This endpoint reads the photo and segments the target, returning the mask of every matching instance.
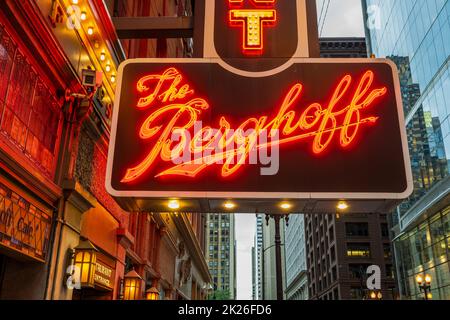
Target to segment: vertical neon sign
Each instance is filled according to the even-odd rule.
[[[244,54],[251,55],[260,55],[263,53],[264,45],[264,31],[266,26],[271,27],[275,25],[277,20],[277,12],[274,8],[276,0],[253,0],[251,1],[255,9],[243,9],[244,1],[242,0],[229,0],[229,4],[231,8],[229,12],[229,22],[231,26],[241,27],[242,31],[242,49]]]

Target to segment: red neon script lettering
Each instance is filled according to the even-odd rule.
[[[308,139],[312,139],[312,151],[316,154],[322,153],[329,147],[335,136],[339,134],[339,145],[344,148],[352,144],[360,131],[361,126],[377,122],[377,116],[362,117],[361,111],[370,108],[377,99],[385,95],[387,91],[386,87],[373,89],[374,73],[369,70],[360,79],[353,93],[350,89],[353,79],[351,75],[345,75],[333,91],[330,99],[326,106],[319,103],[312,103],[299,113],[295,108],[304,89],[302,84],[298,83],[292,86],[281,104],[275,117],[271,119],[264,115],[247,119],[238,126],[236,132],[253,129],[256,134],[251,137],[246,137],[246,143],[237,148],[233,148],[235,141],[244,138],[237,133],[228,135],[232,128],[225,116],[221,116],[217,129],[207,125],[190,142],[183,132],[191,130],[196,122],[201,120],[201,113],[211,107],[205,99],[193,96],[194,92],[184,80],[182,75],[176,68],[169,68],[161,74],[149,75],[140,79],[137,84],[137,89],[143,96],[138,100],[137,107],[141,109],[156,108],[145,120],[139,129],[139,137],[144,140],[152,139],[154,143],[143,160],[138,165],[127,170],[122,182],[127,183],[134,181],[149,171],[158,159],[173,165],[154,177],[169,175],[176,175],[194,177],[211,165],[222,163],[222,177],[231,176],[243,166],[252,148],[262,149]],[[192,153],[201,154],[208,150],[210,155],[194,160],[174,165],[172,158],[173,154],[180,154],[188,147]],[[262,131],[269,132],[279,132],[279,138],[274,141],[258,144],[257,134]],[[172,134],[176,131],[181,133],[181,138],[177,141],[171,140]],[[343,97],[348,95],[352,97],[349,103],[342,103]],[[217,145],[221,151],[217,152]],[[238,159],[236,163],[231,160]]]

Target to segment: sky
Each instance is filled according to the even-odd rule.
[[[321,37],[329,37],[364,36],[364,24],[362,16],[361,0],[317,0],[318,13],[319,17],[324,6],[323,12],[327,12],[325,22],[321,31]],[[325,10],[329,2],[328,11]]]
[[[318,15],[320,15],[321,9],[325,5],[324,10],[329,2],[328,10],[321,34],[322,37],[339,37],[364,36],[363,22],[361,4],[361,0],[317,0],[318,8]],[[256,227],[256,216],[251,214],[249,215],[243,215],[237,214],[235,218],[237,249],[237,299],[242,300],[252,300],[252,269],[251,250],[254,243],[254,238]]]

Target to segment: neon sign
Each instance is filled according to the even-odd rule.
[[[375,76],[373,71],[367,70],[360,79],[355,80],[349,75],[343,76],[336,87],[332,90],[330,99],[326,105],[316,102],[301,107],[301,98],[303,91],[308,90],[300,83],[296,83],[289,89],[280,106],[276,107],[276,116],[262,115],[246,119],[237,126],[233,134],[229,134],[233,127],[224,114],[215,128],[207,126],[189,142],[183,133],[193,128],[194,123],[201,120],[201,114],[212,107],[205,98],[198,97],[177,68],[171,67],[159,74],[151,74],[140,78],[137,83],[137,90],[141,95],[136,106],[142,110],[152,109],[149,115],[139,127],[139,138],[153,143],[144,159],[135,166],[128,168],[121,182],[126,183],[132,182],[147,173],[158,159],[172,164],[170,168],[156,174],[155,177],[174,175],[193,178],[208,167],[217,163],[223,163],[221,173],[222,177],[227,177],[236,173],[242,166],[252,148],[267,148],[274,144],[282,145],[305,140],[312,140],[312,150],[314,154],[320,154],[328,148],[337,135],[341,147],[346,148],[354,142],[362,126],[376,123],[379,118],[373,115],[362,116],[374,103],[388,92],[386,87],[373,88]],[[184,163],[175,165],[171,162],[174,154],[180,155],[187,148],[194,153],[202,153],[208,149],[208,156]],[[281,132],[278,140],[258,145],[258,135],[262,132]],[[243,147],[232,149],[230,145],[241,139],[247,139]],[[182,133],[182,137],[178,143],[174,143],[172,137],[175,130]],[[246,137],[241,134],[250,128],[254,134]],[[343,102],[343,96],[351,95],[350,103]],[[350,90],[355,81],[356,89]],[[231,160],[238,158],[237,163]]]
[[[254,6],[257,8],[251,9],[242,9],[244,1],[242,0],[229,0],[230,7],[235,9],[229,10],[229,22],[231,26],[236,26],[242,28],[242,49],[244,54],[254,54],[258,55],[262,54],[264,46],[264,27],[271,27],[275,25],[277,20],[277,10],[273,9],[266,9],[269,7],[273,7],[275,4],[275,0],[253,0]]]

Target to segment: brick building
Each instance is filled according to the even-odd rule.
[[[207,285],[211,280],[204,257],[204,217],[200,215],[142,212],[137,208],[135,212],[125,212],[105,190],[106,161],[118,64],[126,58],[141,57],[180,57],[189,55],[191,50],[190,41],[181,39],[135,40],[119,40],[112,19],[116,15],[143,16],[190,15],[190,1],[174,1],[31,0],[19,1],[7,0],[0,3],[0,299],[118,299],[122,298],[143,299],[145,291],[151,288],[158,290],[160,299],[205,299]],[[102,84],[95,90],[86,85],[85,75],[94,71],[102,72]],[[137,278],[132,296],[125,279]]]

